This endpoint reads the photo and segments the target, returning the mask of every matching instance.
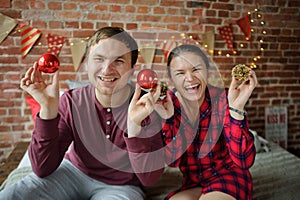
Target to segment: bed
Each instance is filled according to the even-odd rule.
[[[264,151],[257,153],[254,165],[250,170],[253,178],[254,192],[253,200],[300,200],[300,159],[274,143],[268,143],[268,152]],[[20,143],[10,156],[9,162],[8,162],[0,167],[0,171],[2,178],[5,176],[5,180],[1,185],[0,190],[14,183],[31,172],[30,164],[27,152],[27,147],[28,143]],[[164,174],[155,186],[145,188],[147,195],[147,200],[162,200],[167,193],[179,187],[181,180],[181,175],[177,168],[172,168],[166,167]],[[10,171],[7,177],[3,173],[3,169]]]

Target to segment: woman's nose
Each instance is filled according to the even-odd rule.
[[[190,72],[186,72],[185,77],[186,80],[191,81],[193,80],[193,74]]]

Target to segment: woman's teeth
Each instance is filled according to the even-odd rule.
[[[186,86],[185,89],[187,90],[191,90],[198,89],[199,88],[199,84],[194,84],[196,85]]]

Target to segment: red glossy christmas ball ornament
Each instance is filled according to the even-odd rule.
[[[149,69],[144,69],[140,71],[137,76],[137,81],[140,86],[144,89],[150,89],[154,87],[158,84],[158,80],[157,75],[153,70]]]
[[[55,55],[47,53],[48,54],[43,54],[38,60],[37,62],[38,68],[41,71],[47,73],[53,73],[58,70],[60,63],[58,59]]]

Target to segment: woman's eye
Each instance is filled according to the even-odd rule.
[[[201,71],[201,68],[196,68],[192,71]]]
[[[179,72],[175,73],[175,76],[180,76],[184,74],[183,72]]]

